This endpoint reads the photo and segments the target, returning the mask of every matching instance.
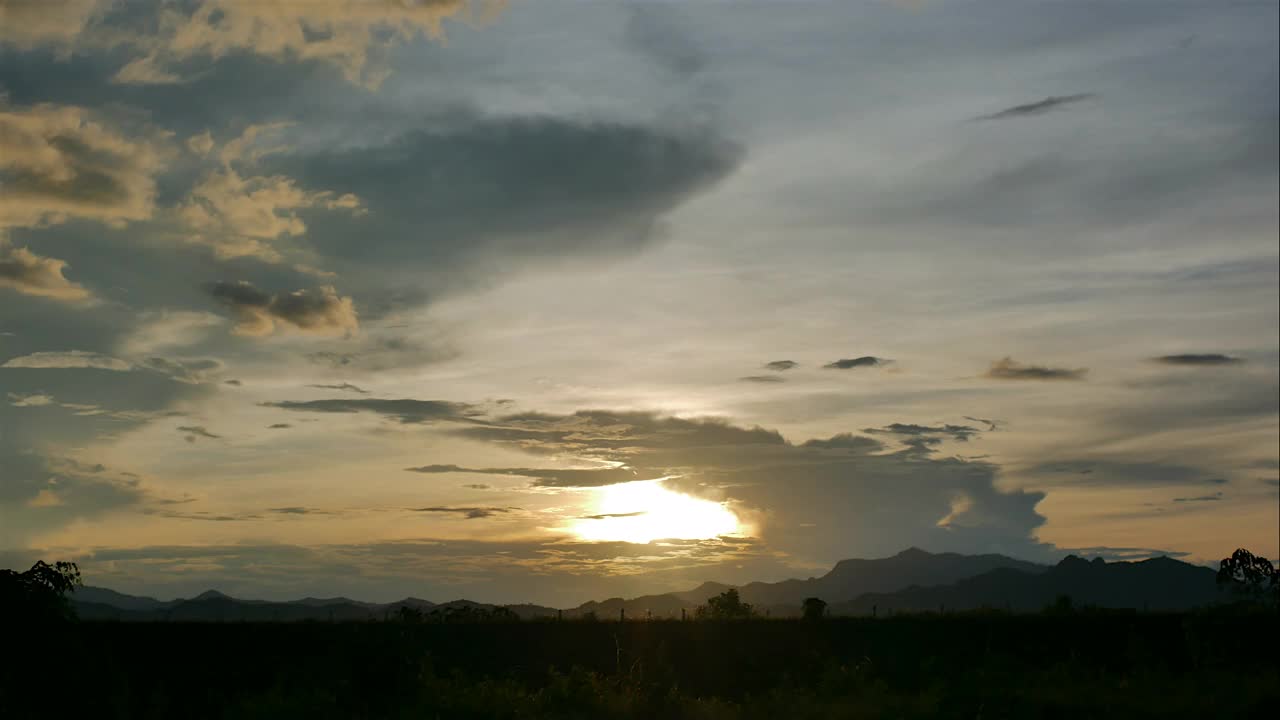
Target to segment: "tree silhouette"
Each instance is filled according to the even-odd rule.
[[[1228,588],[1240,595],[1256,600],[1273,603],[1280,603],[1280,573],[1268,559],[1254,555],[1246,549],[1240,548],[1235,551],[1232,556],[1221,561],[1217,577],[1217,582],[1219,586]]]
[[[702,619],[720,620],[731,619],[747,619],[755,616],[755,611],[752,605],[742,602],[737,589],[731,589],[708,599],[706,604],[698,606],[695,612],[695,618]]]
[[[811,621],[815,621],[823,619],[827,607],[827,603],[819,598],[815,597],[811,597],[804,600],[802,606],[803,619]]]
[[[75,612],[65,596],[82,584],[78,566],[72,562],[59,561],[52,565],[38,560],[29,570],[20,573],[9,569],[0,570],[0,612],[7,617],[18,617],[39,620],[63,620],[75,618]]]

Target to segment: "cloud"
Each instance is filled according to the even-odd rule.
[[[627,467],[581,468],[556,469],[552,468],[467,468],[453,465],[430,465],[420,467],[406,468],[407,471],[425,474],[464,473],[525,477],[532,479],[531,486],[553,488],[584,487],[597,487],[638,481],[659,479],[662,475],[651,473],[642,473]]]
[[[994,120],[1034,116],[1043,114],[1095,97],[1091,92],[1064,96],[1051,96],[1039,101],[1015,106],[988,115],[978,116],[977,120]]]
[[[518,508],[500,507],[455,507],[437,506],[411,509],[414,512],[433,513],[456,514],[462,515],[466,519],[479,519],[491,517],[495,515],[508,513]]]
[[[139,316],[138,323],[118,344],[119,352],[127,356],[150,355],[162,350],[184,347],[203,341],[213,329],[225,323],[225,319],[208,312],[159,310],[142,312]]]
[[[323,2],[243,2],[239,0],[204,0],[197,4],[166,4],[160,11],[159,34],[136,42],[151,49],[149,54],[126,65],[115,77],[116,83],[148,83],[177,81],[174,68],[193,58],[207,57],[214,60],[237,53],[252,53],[280,62],[321,62],[337,68],[348,81],[376,88],[389,73],[383,56],[394,46],[421,36],[443,39],[443,23],[450,19],[471,19],[492,17],[505,3],[500,0],[473,3],[468,0],[327,0]]]
[[[1170,550],[1134,547],[1121,547],[1095,546],[1082,548],[1061,548],[1060,552],[1068,553],[1087,558],[1100,557],[1109,562],[1137,561],[1160,557],[1180,558],[1189,556],[1191,553]]]
[[[857,547],[860,554],[895,552],[904,546],[923,543],[959,551],[1008,552],[1025,556],[1043,556],[1049,551],[1032,534],[1045,520],[1035,510],[1044,493],[996,488],[997,465],[924,454],[911,441],[967,440],[980,431],[972,427],[953,425],[930,426],[893,423],[875,431],[908,439],[906,450],[887,453],[876,439],[844,434],[793,444],[771,429],[740,427],[721,420],[666,417],[651,413],[586,410],[566,415],[523,413],[484,420],[449,431],[467,438],[557,459],[616,464],[614,468],[569,471],[522,468],[467,468],[454,465],[424,466],[418,472],[485,472],[538,477],[538,486],[573,487],[660,477],[668,489],[721,502],[756,527],[769,547],[809,558],[840,559]]]
[[[997,430],[1002,421],[988,419],[971,416],[964,416],[964,419],[986,425],[985,430],[989,432]]]
[[[1213,494],[1189,497],[1179,497],[1173,498],[1172,502],[1177,503],[1189,503],[1212,502],[1222,501],[1224,494],[1220,491]]]
[[[5,185],[0,197],[0,227],[32,227],[62,223],[74,218],[94,220],[118,227],[132,221],[146,220],[152,216],[156,193],[154,175],[162,167],[162,153],[152,141],[130,138],[97,120],[84,108],[46,104],[13,109],[0,104],[0,175]]]
[[[958,442],[968,442],[970,438],[977,436],[983,431],[968,425],[919,425],[908,423],[892,423],[880,428],[865,428],[862,432],[872,434],[885,434],[899,437],[900,441],[911,451],[927,455],[948,438]],[[870,438],[853,438],[852,442]]]
[[[288,506],[284,507],[268,508],[268,512],[275,514],[292,515],[312,515],[317,514],[326,515],[331,513],[313,508],[298,506]]]
[[[268,426],[267,425],[267,429],[287,429],[294,427],[290,424],[286,423],[275,423]]]
[[[672,16],[668,7],[659,8],[654,5],[636,4],[629,6],[631,13],[625,28],[625,39],[630,46],[656,61],[667,72],[677,77],[687,77],[697,74],[706,67],[707,59],[701,47],[685,34],[678,18]]]
[[[1156,362],[1172,365],[1187,366],[1214,366],[1238,364],[1244,362],[1240,358],[1214,353],[1207,354],[1182,354],[1168,355],[1152,358]]]
[[[851,369],[869,367],[879,367],[884,365],[891,361],[885,359],[872,356],[862,356],[857,358],[836,360],[823,366],[826,369]]]
[[[91,293],[81,285],[69,280],[62,274],[67,262],[53,258],[39,256],[24,248],[9,245],[4,236],[0,233],[0,287],[14,290],[22,294],[67,302],[81,302],[91,299]]]
[[[309,384],[307,387],[322,389],[327,389],[352,392],[360,394],[369,394],[368,390],[359,387],[350,383],[344,382],[339,384]]]
[[[800,364],[791,360],[777,360],[766,363],[763,367],[768,370],[776,372],[783,372],[797,367]]]
[[[176,381],[180,382],[197,384],[211,382],[224,370],[224,365],[220,360],[209,358],[188,358],[174,359],[159,357],[149,357],[137,361],[134,367],[138,369],[150,370],[164,374]]]
[[[358,318],[352,298],[340,296],[331,285],[309,290],[298,290],[290,293],[270,294],[257,288],[247,281],[233,282],[217,282],[206,287],[210,295],[232,310],[237,320],[234,330],[236,334],[255,337],[270,335],[278,329],[291,329],[308,334],[329,335],[349,333],[358,329]]]
[[[92,18],[101,11],[102,3],[98,0],[58,0],[51,2],[40,0],[0,0],[0,44],[9,44],[20,50],[26,50],[43,45],[64,45],[72,41],[81,33]]]
[[[984,376],[989,379],[1010,380],[1083,380],[1088,372],[1087,368],[1069,369],[1020,364],[1008,356],[1000,360],[993,362],[990,368]]]
[[[212,433],[202,426],[180,426],[175,428],[180,432],[188,434],[185,439],[192,444],[199,438],[214,439],[221,439],[222,436]]]
[[[709,127],[671,128],[547,116],[497,117],[463,112],[421,119],[417,128],[381,144],[339,147],[315,153],[271,156],[262,162],[270,171],[299,179],[308,185],[360,197],[369,214],[330,213],[307,229],[306,243],[330,265],[343,268],[343,277],[363,277],[370,305],[395,307],[424,298],[424,277],[430,279],[434,295],[474,287],[472,269],[488,279],[495,270],[528,267],[558,256],[585,259],[629,254],[646,247],[657,237],[660,218],[692,196],[722,179],[738,166],[744,150]],[[355,235],[368,240],[365,250],[350,241]]]
[[[1213,475],[1211,471],[1192,465],[1171,463],[1158,460],[1127,459],[1115,459],[1107,457],[1051,460],[1045,461],[1026,468],[1025,473],[1035,479],[1034,484],[1041,486],[1102,487],[1106,488],[1214,485],[1225,484],[1225,479]]]
[[[50,369],[95,369],[125,372],[135,369],[132,363],[117,358],[93,352],[74,350],[70,351],[45,351],[32,353],[28,355],[11,358],[0,367],[5,368]]]
[[[349,413],[370,412],[391,417],[401,423],[412,424],[439,422],[475,422],[477,417],[484,413],[478,406],[465,403],[431,400],[399,399],[326,399],[309,401],[286,401],[263,403],[268,407],[294,411],[329,413]]]
[[[776,376],[765,376],[758,375],[754,376],[747,376],[739,378],[742,381],[756,383],[780,383],[785,381],[784,378]]]
[[[55,399],[50,395],[43,393],[22,394],[16,393],[7,393],[11,405],[15,407],[40,407],[55,404]]]
[[[267,262],[280,262],[284,258],[270,242],[282,236],[302,236],[308,228],[297,212],[305,207],[347,211],[357,215],[364,213],[359,197],[349,193],[340,196],[328,191],[309,191],[298,187],[294,179],[281,175],[244,177],[237,165],[253,167],[261,156],[274,152],[275,148],[259,148],[256,143],[261,134],[286,127],[278,124],[251,125],[238,137],[227,142],[219,152],[220,167],[204,176],[191,190],[177,211],[179,216],[195,233],[189,240],[209,245],[221,259],[251,256]],[[191,138],[197,149],[213,150],[213,139],[208,134]]]
[[[608,513],[592,515],[582,516],[577,517],[576,519],[595,520],[600,520],[616,518],[634,517],[638,516],[645,515],[647,511],[636,511],[638,512],[615,513]]]
[[[216,359],[204,358],[171,359],[160,357],[152,357],[131,361],[99,353],[73,350],[69,351],[43,351],[9,359],[0,368],[58,370],[88,369],[105,370],[118,372],[149,371],[164,375],[178,382],[196,384],[208,382],[223,369],[223,364]]]

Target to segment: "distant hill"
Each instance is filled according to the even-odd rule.
[[[1166,558],[1132,562],[1088,561],[1072,556],[1051,567],[994,554],[972,555],[927,552],[913,547],[888,558],[843,560],[821,577],[772,583],[755,582],[737,587],[744,600],[772,617],[798,616],[803,599],[816,596],[828,602],[831,615],[866,615],[874,612],[1007,608],[1018,611],[1039,611],[1067,594],[1077,606],[1179,610],[1212,603],[1219,599],[1214,570]],[[362,621],[395,617],[403,607],[426,613],[464,612],[505,607],[523,619],[555,617],[561,612],[553,608],[528,604],[495,606],[462,599],[440,604],[412,597],[391,603],[369,603],[344,598],[308,598],[286,602],[237,599],[211,589],[191,599],[165,601],[123,594],[105,588],[83,587],[72,598],[82,619],[141,621]],[[563,611],[564,617],[575,618],[592,613],[601,620],[615,619],[623,610],[629,619],[676,617],[734,586],[708,582],[688,591],[593,601]]]
[[[207,591],[191,599],[160,601],[153,598],[132,596],[99,587],[81,587],[71,598],[80,618],[88,620],[206,622],[235,621],[263,622],[330,621],[357,621],[378,620],[396,616],[402,608],[409,608],[426,613],[465,609],[493,610],[497,606],[461,600],[440,604],[412,597],[386,604],[368,603],[342,598],[324,599],[312,598],[283,602],[238,599],[214,590]],[[556,616],[557,609],[525,604],[505,606],[523,619]]]
[[[894,592],[865,594],[852,601],[831,606],[832,614],[861,615],[893,611],[964,610],[986,607],[1010,609],[1016,611],[1039,611],[1052,604],[1061,596],[1069,596],[1075,607],[1087,606],[1157,610],[1184,610],[1221,600],[1214,570],[1163,557],[1136,562],[1105,563],[1101,558],[1089,561],[1070,555],[1048,571],[1031,573],[1009,568],[1001,568],[953,583],[929,587],[915,586]]]
[[[951,583],[998,569],[1007,569],[1029,574],[1043,573],[1048,567],[996,554],[964,555],[953,553],[930,553],[914,547],[887,558],[877,559],[851,559],[838,562],[831,571],[821,577],[804,580],[794,579],[774,583],[754,582],[737,587],[743,600],[776,617],[798,615],[804,598],[819,597],[833,604],[851,601],[866,593],[898,591],[916,585],[939,585]],[[629,617],[679,617],[682,608],[689,610],[734,586],[708,582],[691,591],[644,596],[627,600],[619,598],[587,603],[566,613],[572,617],[594,611],[601,618],[616,617],[623,608]]]

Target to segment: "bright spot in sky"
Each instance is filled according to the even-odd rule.
[[[663,487],[661,479],[617,484],[596,489],[597,501],[590,517],[576,519],[568,528],[585,541],[620,541],[644,544],[659,539],[705,539],[740,533],[742,528],[738,517],[723,504],[679,493]]]

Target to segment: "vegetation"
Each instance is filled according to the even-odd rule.
[[[1139,613],[1077,606],[1066,596],[1039,614],[1014,614],[997,608],[970,612],[898,614],[888,618],[825,617],[825,603],[816,597],[804,601],[805,619],[761,619],[732,589],[708,600],[693,620],[519,620],[508,612],[462,606],[425,612],[408,608],[391,622],[223,622],[183,623],[61,622],[66,616],[41,610],[61,602],[79,580],[75,566],[38,564],[27,572],[0,574],[0,588],[13,618],[42,618],[50,621],[13,623],[5,637],[4,662],[0,662],[0,716],[10,720],[85,715],[97,718],[362,718],[613,720],[651,718],[694,720],[929,718],[1268,718],[1280,700],[1280,661],[1268,639],[1280,632],[1280,613],[1257,603],[1236,604],[1189,613]],[[1260,563],[1235,563],[1242,583],[1257,585],[1243,568],[1265,569]]]
[[[802,606],[802,618],[809,621],[814,621],[823,619],[826,613],[827,603],[819,598],[811,597],[804,600]]]
[[[731,589],[708,599],[706,604],[697,607],[694,614],[696,619],[705,620],[740,620],[749,619],[757,615],[752,605],[742,601],[736,589]]]
[[[1229,588],[1240,598],[1246,602],[1254,602],[1275,606],[1280,605],[1280,573],[1269,560],[1255,555],[1245,549],[1236,549],[1232,556],[1221,561],[1217,577],[1218,584]]]
[[[53,620],[68,620],[75,616],[66,595],[83,583],[76,563],[59,561],[52,565],[38,560],[29,570],[22,572],[6,569],[0,570],[0,615],[10,620],[20,619],[24,622],[37,622]]]

